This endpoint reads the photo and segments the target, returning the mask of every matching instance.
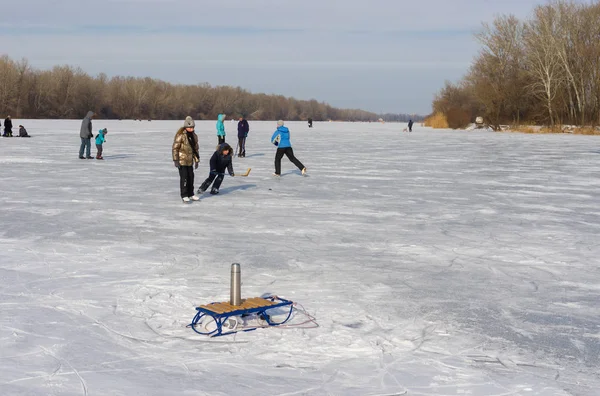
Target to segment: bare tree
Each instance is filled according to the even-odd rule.
[[[524,37],[527,48],[527,52],[526,61],[528,70],[534,80],[529,86],[534,94],[544,100],[548,112],[549,122],[551,126],[555,125],[554,101],[565,82],[565,72],[560,59],[555,50],[555,46],[553,36],[559,34],[560,30],[558,16],[555,8],[548,6],[537,6],[534,12],[534,18],[530,22],[526,24]]]
[[[17,65],[7,56],[2,56],[0,59],[0,110],[6,113],[12,109],[14,109],[16,98],[18,92],[16,90],[18,78]]]
[[[479,56],[474,62],[466,79],[473,87],[473,92],[478,101],[482,104],[485,111],[483,115],[495,129],[499,129],[501,122],[511,118],[518,124],[522,112],[524,92],[523,49],[523,24],[515,17],[511,15],[497,17],[494,21],[492,26],[484,23],[483,30],[475,36],[483,46]]]
[[[239,87],[220,86],[212,87],[206,83],[194,85],[177,85],[149,78],[117,77],[110,78],[103,74],[93,78],[78,68],[67,66],[56,66],[50,70],[34,70],[25,59],[17,63],[4,55],[0,60],[0,111],[11,112],[23,117],[63,118],[82,117],[89,110],[94,110],[104,118],[134,118],[138,119],[155,118],[180,119],[190,114],[198,119],[216,118],[218,114],[224,112],[233,116],[243,114],[252,119],[273,119],[277,118],[300,119],[310,117],[316,120],[333,118],[338,119],[376,119],[377,115],[367,111],[337,109],[315,100],[302,101],[280,96],[251,93]]]

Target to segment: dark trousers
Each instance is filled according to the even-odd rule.
[[[12,128],[6,128],[5,126],[4,132],[4,136],[8,137],[12,137]]]
[[[190,197],[194,195],[194,186],[193,188],[194,180],[194,175],[193,166],[179,166],[180,182],[180,190],[182,198],[186,197]]]
[[[221,136],[219,135],[217,136],[218,138],[218,144],[226,143],[225,142],[225,136]]]
[[[212,188],[218,190],[224,178],[224,173],[221,173],[211,172],[208,177],[202,184],[200,187],[200,191],[203,192],[207,190],[213,182],[214,181]]]
[[[245,144],[246,138],[244,137],[238,137],[238,143],[239,149],[238,156],[241,157],[245,157]]]
[[[88,157],[91,157],[91,138],[81,138],[81,143],[79,153],[79,157],[83,157],[84,151],[85,148],[87,158]]]
[[[103,145],[101,144],[96,144],[97,151],[97,155],[96,158],[102,158],[103,149]]]
[[[286,148],[278,148],[276,152],[275,161],[275,173],[279,175],[281,172],[281,160],[284,154],[288,157],[289,160],[301,170],[305,167],[294,155],[293,150],[290,146]]]

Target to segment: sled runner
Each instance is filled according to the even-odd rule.
[[[278,326],[287,322],[291,318],[294,307],[294,302],[275,296],[269,296],[267,297],[255,297],[242,300],[241,305],[234,306],[227,302],[216,302],[200,306],[196,308],[197,312],[190,326],[196,333],[213,337],[231,334],[241,331],[250,331],[261,327]],[[245,326],[244,323],[245,318],[254,318],[259,322],[258,326]],[[277,314],[286,318],[281,321],[277,321],[272,318]]]

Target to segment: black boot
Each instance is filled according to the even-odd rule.
[[[219,193],[219,190],[215,188],[212,188],[210,192],[210,194],[213,194],[214,195]]]

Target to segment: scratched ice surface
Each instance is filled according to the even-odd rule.
[[[296,156],[309,168],[305,178],[284,157],[282,178],[272,179],[274,148],[269,141],[275,122],[251,122],[246,158],[233,160],[237,174],[251,167],[250,177],[226,178],[218,196],[204,195],[200,202],[184,206],[178,196],[178,174],[171,161],[171,143],[179,121],[94,121],[94,129],[108,128],[104,161],[78,159],[80,121],[14,120],[26,126],[32,139],[1,138],[0,146],[0,394],[5,395],[501,395],[599,395],[600,378],[600,141],[597,137],[436,131],[418,127],[409,135],[401,124],[331,123],[288,123]],[[229,269],[232,262],[242,263],[243,297],[273,293],[296,301],[317,318],[319,329],[271,328],[208,340],[187,328],[198,304],[229,300]],[[208,160],[217,143],[213,121],[197,122],[201,159],[195,186],[208,174]],[[235,123],[226,123],[228,141],[235,147]]]

